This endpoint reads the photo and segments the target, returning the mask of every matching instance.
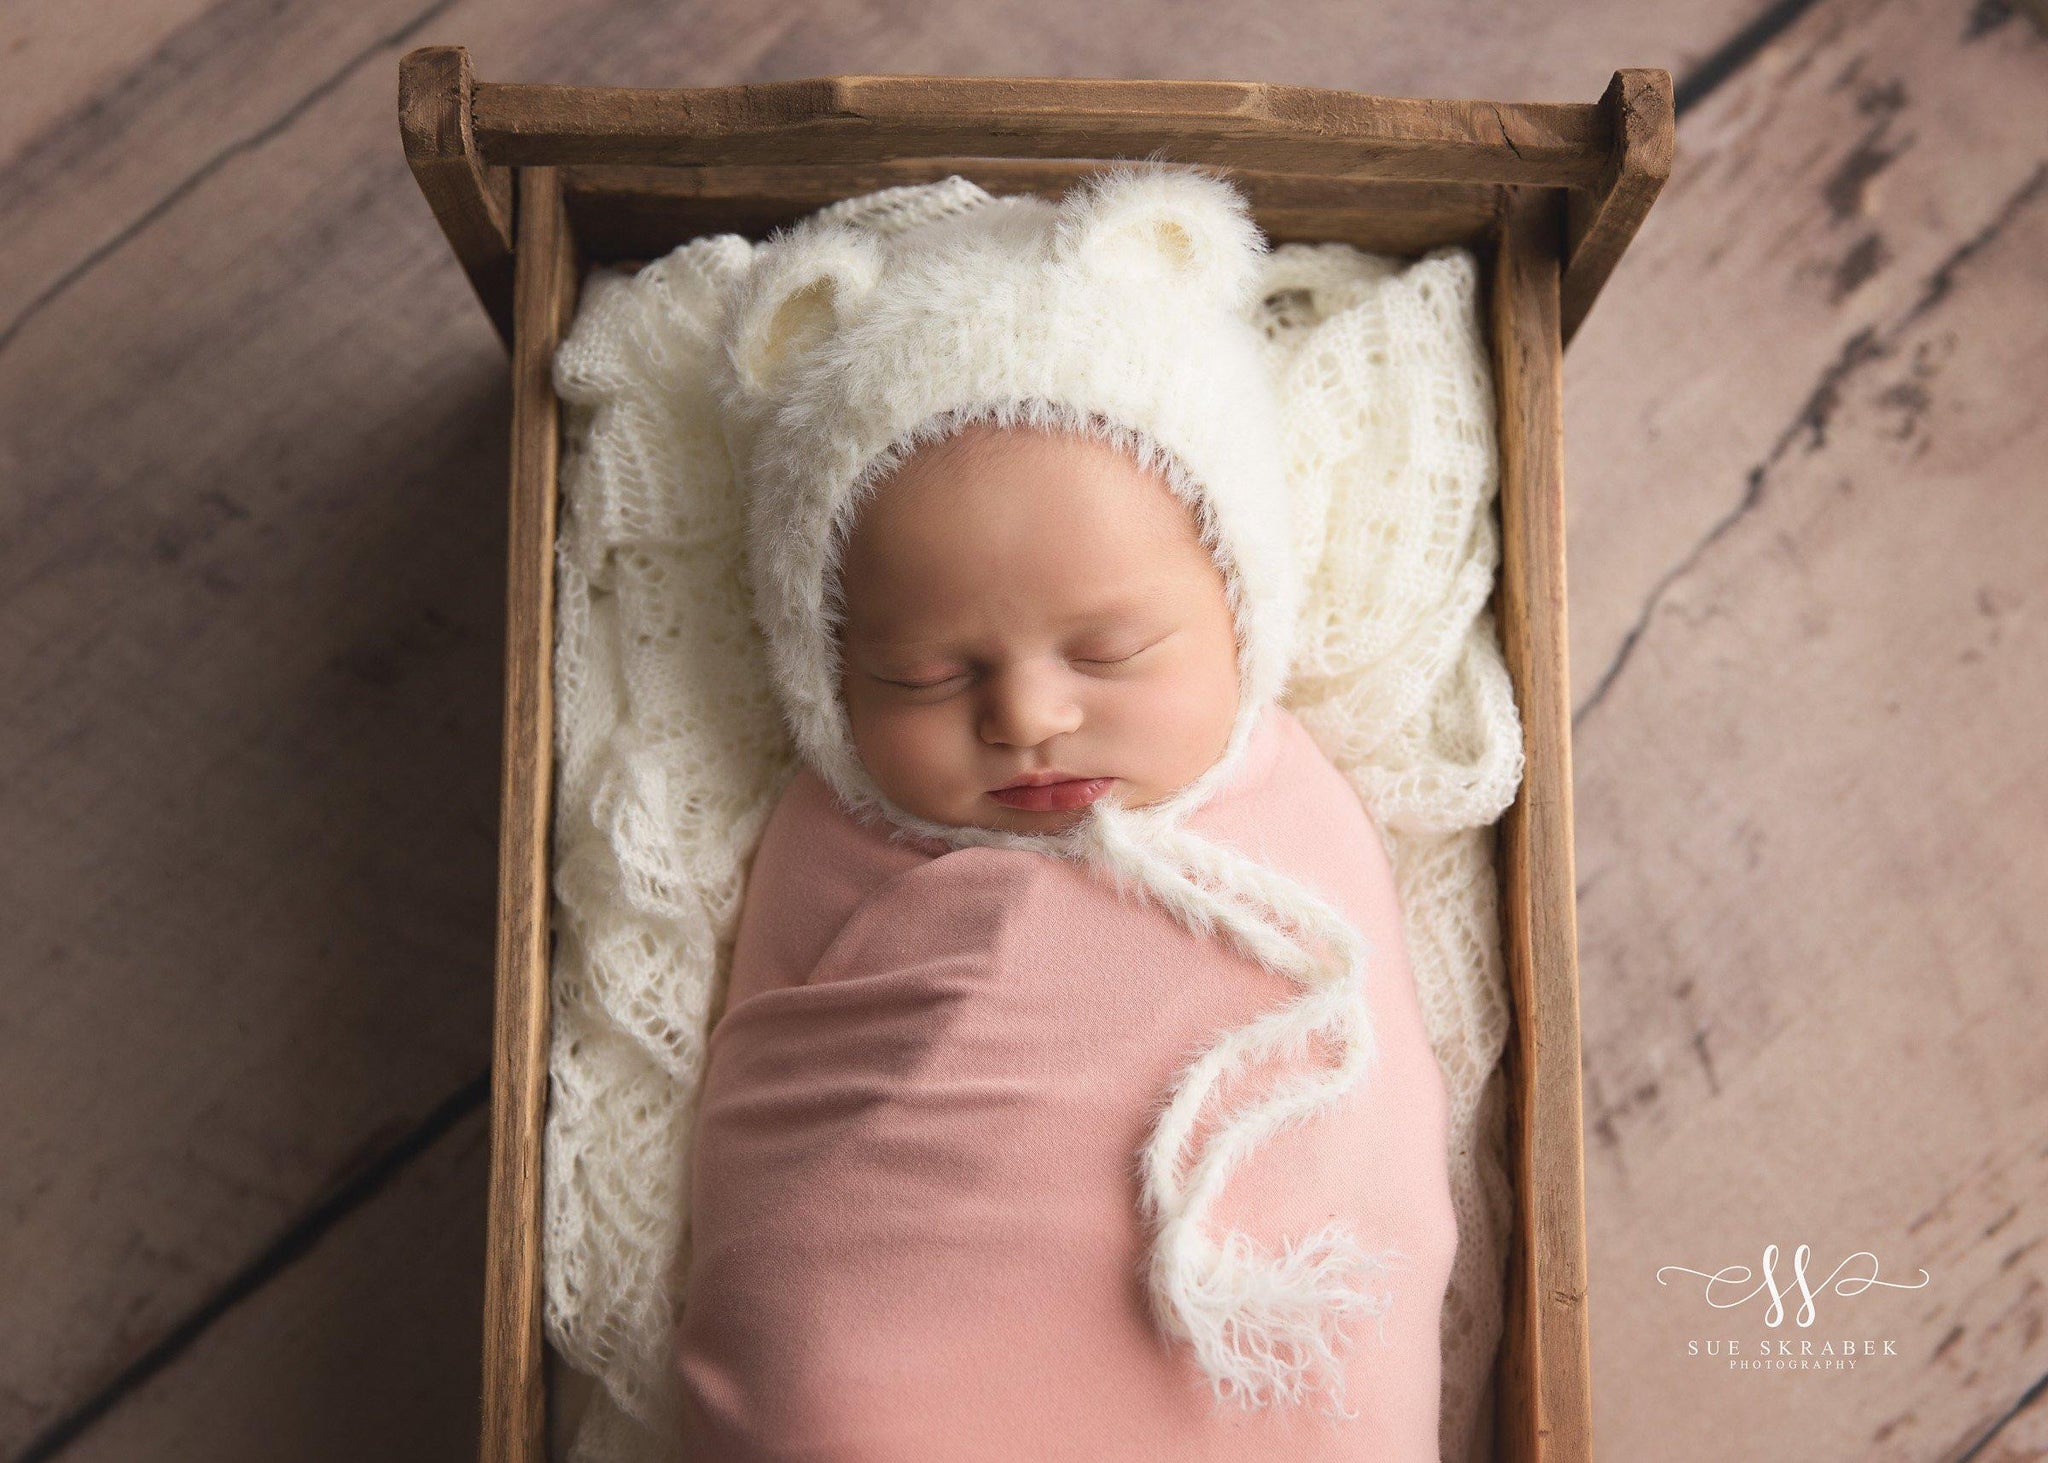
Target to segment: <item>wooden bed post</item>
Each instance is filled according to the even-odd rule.
[[[1506,1053],[1515,1223],[1509,1249],[1507,1314],[1499,1365],[1497,1457],[1510,1463],[1584,1463],[1592,1456],[1570,733],[1571,714],[1566,607],[1560,289],[1564,237],[1563,202],[1554,190],[1511,190],[1493,263],[1489,311],[1500,419],[1502,570],[1497,599],[1499,636],[1522,716],[1526,766],[1518,796],[1498,827],[1503,947],[1515,1018]]]
[[[498,927],[483,1359],[481,1457],[488,1463],[543,1463],[545,1454],[541,1247],[542,1185],[540,1172],[548,1081],[553,710],[554,563],[561,415],[551,378],[552,358],[574,312],[581,271],[554,168],[523,169],[518,191],[511,467]]]
[[[1612,131],[1612,150],[1598,182],[1590,189],[1573,189],[1569,195],[1564,273],[1560,288],[1561,340],[1568,344],[1653,205],[1671,171],[1675,152],[1674,92],[1670,73],[1659,68],[1616,71],[1601,101]]]
[[[466,48],[426,47],[410,52],[401,60],[399,98],[401,135],[412,172],[498,333],[509,348],[513,343],[513,214],[511,169],[485,166],[475,142],[473,124],[474,81]]]

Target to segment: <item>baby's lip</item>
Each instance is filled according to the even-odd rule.
[[[1042,770],[1025,773],[990,791],[998,792],[1023,787],[1035,787],[1064,782],[1096,780],[1083,775],[1069,774],[1054,770]]]
[[[1081,809],[1108,795],[1116,780],[1110,777],[1068,778],[1055,775],[1049,780],[1016,784],[992,791],[989,795],[996,802],[1014,809],[1039,812],[1066,812]]]

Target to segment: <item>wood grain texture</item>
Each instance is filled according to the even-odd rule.
[[[264,147],[351,79],[371,74],[388,89],[389,37],[400,37],[446,6],[429,0],[365,0],[347,5],[278,6],[269,0],[128,0],[84,7],[64,0],[14,0],[0,11],[0,54],[5,54],[9,84],[0,90],[0,214],[9,220],[0,279],[0,342],[85,269],[188,199],[222,169],[262,165]]]
[[[0,349],[0,727],[8,771],[0,781],[0,965],[14,994],[0,1028],[0,1381],[0,1455],[13,1459],[212,1304],[242,1271],[488,1065],[507,411],[503,362],[391,136],[395,52],[350,78],[240,166],[223,166],[70,285]]]
[[[166,1371],[130,1395],[120,1409],[60,1455],[68,1463],[349,1463],[399,1456],[451,1460],[468,1456],[474,1437],[473,1399],[479,1384],[478,1326],[488,1127],[478,1110],[443,1137],[351,1219],[224,1320]]]
[[[1092,164],[956,157],[828,166],[668,168],[583,165],[562,169],[571,218],[587,258],[606,261],[645,260],[706,232],[735,231],[757,238],[837,199],[893,186],[938,180],[956,172],[999,194],[1034,192],[1056,197]],[[1232,173],[1232,180],[1254,206],[1262,227],[1274,241],[1340,239],[1377,252],[1416,253],[1442,242],[1476,243],[1492,234],[1499,208],[1499,189],[1493,185],[1359,182],[1307,175]]]
[[[889,157],[932,155],[1025,158],[1115,158],[1166,149],[1173,160],[1355,179],[1588,186],[1596,182],[1614,146],[1611,114],[1593,103],[1531,103],[1395,98],[1259,82],[833,75],[801,80],[704,88],[585,87],[481,81],[475,90],[474,131],[482,154],[491,163],[516,165],[869,163]]]
[[[2048,1454],[2048,1373],[2007,1414],[1993,1421],[1997,1431],[1987,1438],[1971,1463],[2036,1463]]]
[[[1918,1459],[1998,1456],[2048,1367],[2042,1272],[2043,984],[2048,965],[2042,717],[2042,416],[2044,259],[2048,251],[2048,46],[2021,15],[1976,17],[1929,3],[1822,5],[1688,118],[1673,180],[1567,361],[1574,564],[1573,614],[1596,1428],[1602,1456]],[[1869,1249],[1892,1280],[1931,1276],[1926,1290],[1832,1297],[1814,1329],[1894,1341],[1899,1354],[1842,1376],[1735,1375],[1685,1351],[1694,1339],[1803,1337],[1762,1325],[1762,1305],[1722,1312],[1654,1277],[1661,1265],[1760,1267],[1765,1244],[1812,1244],[1822,1268]]]
[[[1574,581],[1574,703],[1584,720],[1629,659],[1665,578],[1753,502],[1752,478],[1826,440],[1828,404],[1844,374],[1868,371],[1867,346],[1946,275],[1952,260],[2029,185],[2048,126],[2043,40],[2019,15],[1979,32],[1937,0],[1831,0],[1754,58],[1750,66],[1683,121],[1674,174],[1614,280],[1566,354],[1567,399],[1584,405],[1591,426],[1566,438],[1572,545],[1599,567]],[[1637,350],[1650,337],[1664,348]]]
[[[1523,723],[1525,767],[1517,798],[1497,829],[1503,951],[1515,1016],[1506,1054],[1516,1226],[1510,1244],[1509,1305],[1499,1365],[1497,1453],[1509,1463],[1582,1463],[1592,1457],[1582,1152],[1577,960],[1573,867],[1571,742],[1565,568],[1560,271],[1564,243],[1561,202],[1554,193],[1516,190],[1505,215],[1490,282],[1490,326],[1499,410],[1501,568],[1496,597],[1500,640]]]
[[[1781,463],[1762,501],[1673,584],[1640,658],[1581,736],[1587,990],[1592,1235],[1600,1292],[1595,1397],[1603,1445],[1626,1453],[1654,1438],[1679,1463],[1765,1446],[1812,1458],[1896,1461],[1963,1456],[2048,1370],[2048,1077],[2041,983],[2048,947],[2039,894],[2047,878],[2048,750],[2037,730],[2048,674],[2036,596],[2048,576],[2048,513],[2038,493],[2048,420],[2002,385],[2048,368],[2042,315],[2013,308],[2048,285],[2048,197],[1976,255],[1942,303],[1905,326],[1830,412],[1828,447]],[[1657,1266],[1758,1266],[1768,1244],[1813,1246],[1819,1277],[1862,1250],[1918,1291],[1822,1294],[1814,1330],[1767,1326],[1761,1304],[1715,1314],[1698,1288],[1656,1284]],[[1744,1376],[1686,1350],[1690,1341],[1733,1336],[1745,1342],[1851,1337],[1892,1341],[1896,1351],[1840,1376]]]
[[[494,1023],[492,1154],[484,1307],[482,1456],[491,1463],[537,1463],[544,1455],[545,1425],[541,1309],[541,1163],[548,1077],[553,721],[554,570],[561,416],[551,377],[553,356],[573,316],[581,271],[554,169],[523,169],[518,185],[510,509],[497,993]]]

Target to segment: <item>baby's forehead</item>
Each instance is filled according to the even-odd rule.
[[[851,537],[971,536],[1031,525],[1078,527],[1094,532],[1156,533],[1192,522],[1190,510],[1179,500],[1165,473],[1117,443],[1089,432],[977,421],[906,453],[864,496],[851,528]]]
[[[1107,441],[1076,435],[977,426],[935,445],[940,451],[916,454],[880,484],[859,516],[846,555],[839,589],[848,625],[864,642],[919,641],[972,623],[985,633],[1014,629],[1115,628],[1221,592],[1220,576],[1190,512],[1166,481]]]

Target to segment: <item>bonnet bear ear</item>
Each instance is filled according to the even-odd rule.
[[[847,225],[809,220],[771,239],[758,264],[737,290],[726,318],[725,347],[735,380],[743,393],[757,397],[772,396],[801,362],[838,331],[877,282],[882,268],[882,245],[870,234]]]
[[[1167,163],[1115,164],[1082,179],[1060,202],[1051,248],[1054,259],[1105,280],[1174,280],[1229,309],[1248,308],[1268,244],[1252,217],[1249,203],[1233,185],[1209,175]]]

